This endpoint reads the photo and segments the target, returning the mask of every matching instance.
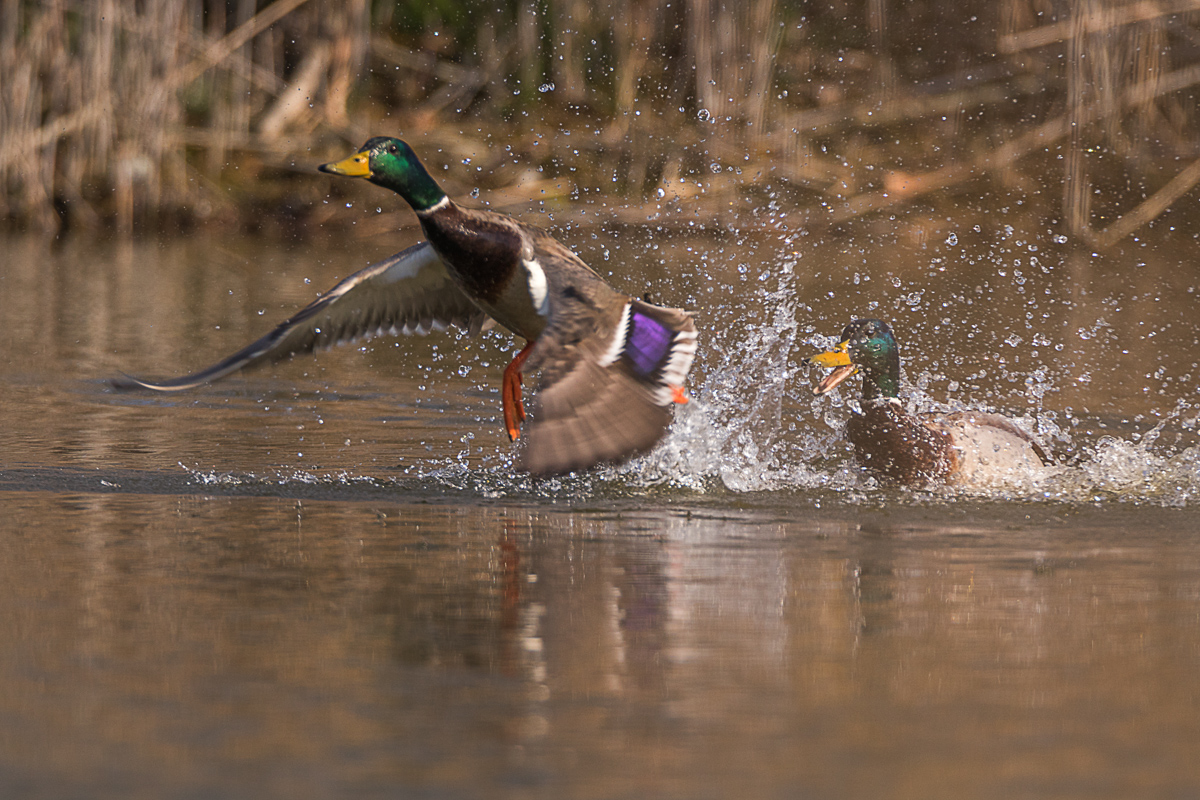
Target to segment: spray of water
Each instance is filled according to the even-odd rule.
[[[734,300],[695,303],[703,335],[688,404],[677,407],[671,432],[654,451],[629,463],[546,480],[517,474],[509,448],[472,450],[468,441],[456,457],[431,456],[395,472],[369,478],[370,486],[450,497],[464,493],[481,497],[572,503],[587,499],[748,495],[754,493],[789,493],[820,503],[852,504],[954,502],[966,495],[989,500],[1078,504],[1124,502],[1186,507],[1200,501],[1200,453],[1196,407],[1184,400],[1141,435],[1132,425],[1112,427],[1101,437],[1082,432],[1097,420],[1085,409],[1046,409],[1045,399],[1067,385],[1088,380],[1096,367],[1076,355],[1064,358],[1062,336],[1075,334],[1090,347],[1105,329],[1103,318],[1062,334],[1038,321],[1070,302],[1052,293],[1054,261],[1029,243],[1006,237],[983,265],[968,261],[977,274],[992,274],[1015,287],[1007,300],[991,300],[988,280],[943,290],[936,302],[921,293],[919,282],[853,266],[846,274],[847,298],[823,293],[839,310],[811,309],[813,264],[807,262],[804,235],[782,224],[760,257],[722,264],[725,251],[720,243],[699,254],[696,269],[712,282],[726,269],[735,285],[722,287]],[[904,375],[902,400],[916,412],[1001,411],[1050,446],[1060,463],[1051,468],[1001,475],[982,485],[911,490],[884,486],[858,469],[842,433],[855,404],[852,391],[812,398],[812,377],[800,360],[825,345],[847,320],[830,318],[847,311],[898,318],[915,340],[945,344],[939,353],[914,354]],[[360,486],[352,475],[293,472],[262,476],[192,473],[197,485],[268,489],[281,485]],[[931,256],[924,280],[945,282],[946,257]],[[961,358],[953,346],[967,340],[983,344]],[[1024,397],[1026,412],[1013,415],[1011,405]],[[658,258],[658,241],[646,245],[649,257]],[[726,236],[741,243],[738,229],[731,227]],[[992,353],[991,361],[979,360],[980,349]],[[848,245],[848,256],[867,251]],[[946,246],[962,246],[954,236]]]
[[[1045,396],[1055,390],[1055,375],[1043,364],[1035,365],[1028,374],[1005,376],[1023,385],[1030,407],[1025,415],[1007,415],[1054,450],[1060,463],[1050,467],[998,473],[971,485],[902,490],[883,486],[859,470],[841,436],[854,402],[836,393],[802,405],[795,400],[808,394],[809,379],[797,365],[797,348],[815,349],[827,343],[805,334],[797,320],[811,310],[799,301],[794,286],[801,258],[789,237],[782,237],[780,251],[748,305],[761,310],[752,316],[763,321],[748,326],[716,325],[707,345],[718,357],[692,403],[679,410],[670,435],[654,453],[608,473],[630,485],[653,486],[669,484],[695,491],[759,492],[832,490],[843,502],[871,502],[873,498],[948,501],[967,496],[999,500],[1086,503],[1118,501],[1185,507],[1200,498],[1200,446],[1159,447],[1164,429],[1195,430],[1200,415],[1186,416],[1194,407],[1183,400],[1146,434],[1107,435],[1092,444],[1072,440],[1070,410],[1062,416],[1042,407]],[[903,401],[918,414],[1000,410],[981,402],[938,401],[925,390],[938,377],[925,370],[906,380]]]

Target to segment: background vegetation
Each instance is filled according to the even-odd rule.
[[[0,0],[0,217],[9,226],[52,232],[64,229],[184,230],[197,225],[311,222],[331,213],[311,166],[378,133],[403,134],[442,173],[450,193],[481,191],[494,207],[604,199],[613,219],[646,219],[646,211],[676,199],[688,219],[750,218],[773,201],[804,213],[807,224],[837,224],[863,214],[972,202],[1035,204],[1052,224],[1097,246],[1110,245],[1164,212],[1200,180],[1195,87],[1200,80],[1200,0],[738,0],[49,0]]]

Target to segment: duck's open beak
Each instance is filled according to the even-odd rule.
[[[369,153],[365,150],[356,153],[340,161],[327,163],[318,166],[318,170],[327,173],[349,177],[370,177],[372,173],[369,164]]]
[[[816,366],[827,368],[833,368],[833,372],[826,376],[813,390],[813,395],[821,395],[830,391],[839,385],[857,371],[857,366],[851,362],[848,352],[848,341],[843,341],[832,350],[809,357],[807,362]]]

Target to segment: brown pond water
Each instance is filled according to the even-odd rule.
[[[102,380],[123,371],[158,378],[201,367],[256,337],[346,274],[413,241],[409,231],[328,248],[211,237],[132,245],[4,240],[0,288],[0,796],[30,798],[267,798],[1190,797],[1200,795],[1200,478],[1196,440],[1198,241],[1166,225],[1110,254],[1082,252],[1038,224],[968,217],[879,234],[883,224],[838,237],[803,235],[766,209],[755,232],[579,228],[559,232],[624,290],[695,309],[704,332],[689,403],[660,449],[628,466],[542,482],[514,474],[499,419],[499,375],[515,344],[504,336],[385,339],[302,358],[180,395],[117,394]],[[844,397],[813,399],[801,360],[857,315],[892,319],[905,352],[909,400],[920,407],[997,407],[1037,428],[1066,463],[1050,476],[975,495],[883,489],[859,475],[837,433],[848,412]]]

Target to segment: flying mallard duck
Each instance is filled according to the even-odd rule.
[[[408,144],[396,138],[375,137],[347,159],[319,166],[324,173],[361,178],[399,193],[416,212],[427,241],[354,274],[261,339],[205,370],[170,381],[153,382],[130,378],[114,381],[116,387],[176,391],[215,380],[243,368],[363,336],[458,326],[475,332],[492,320],[528,341],[504,372],[501,396],[505,426],[512,441],[518,439],[526,415],[522,400],[521,373],[542,370],[519,464],[534,474],[561,473],[625,459],[649,451],[667,431],[673,404],[688,402],[682,386],[695,356],[697,333],[689,312],[649,304],[617,292],[571,251],[544,231],[500,213],[463,208],[452,201],[430,176]]]
[[[905,484],[923,484],[942,481],[959,484],[978,484],[1016,474],[1024,474],[1053,463],[1041,445],[1009,419],[992,413],[958,412],[934,418],[914,415],[905,409],[898,397],[900,365],[898,345],[889,326],[878,319],[855,320],[844,328],[840,343],[833,349],[806,359],[813,365],[834,369],[813,390],[815,396],[827,393],[857,372],[863,373],[861,413],[853,413],[845,428],[858,462],[875,473]]]

